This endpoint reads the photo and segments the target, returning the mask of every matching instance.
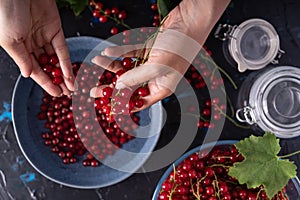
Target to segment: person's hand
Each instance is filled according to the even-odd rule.
[[[65,38],[63,33],[59,14],[55,0],[47,0],[43,1],[37,0],[26,0],[22,1],[8,0],[0,0],[0,30],[0,44],[12,58],[20,68],[21,74],[25,77],[30,77],[34,80],[44,89],[50,94],[54,96],[58,96],[62,94],[70,94],[70,91],[74,90],[74,76],[72,72],[72,68],[68,50],[66,44]],[[58,86],[53,84],[51,79],[41,68],[38,63],[38,56],[43,53],[46,53],[50,55],[56,53],[59,59],[59,63],[62,69],[64,76],[64,82]]]
[[[116,88],[120,89],[136,85],[147,82],[150,91],[150,95],[144,98],[146,104],[141,108],[133,111],[141,110],[170,95],[175,89],[179,81],[188,68],[190,64],[201,48],[201,46],[205,41],[213,27],[223,12],[229,2],[228,0],[184,0],[173,10],[172,10],[160,28],[161,32],[159,32],[153,46],[149,45],[150,41],[147,46],[146,53],[151,50],[147,62],[140,66],[126,72],[117,80]],[[128,46],[110,47],[105,49],[102,54],[109,57],[137,57],[142,47],[138,45]],[[106,69],[115,72],[122,68],[120,61],[112,61],[103,56],[96,56],[93,60],[94,63]],[[91,90],[91,96],[96,97],[101,96],[101,88]]]

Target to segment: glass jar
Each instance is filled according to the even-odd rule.
[[[251,125],[255,130],[262,131],[268,131],[274,133],[277,137],[284,138],[288,138],[295,137],[300,135],[300,68],[291,66],[285,66],[271,67],[269,66],[262,70],[251,73],[244,81],[239,91],[237,102],[238,109],[236,112],[236,118],[241,122],[245,122]]]
[[[233,65],[237,67],[240,72],[244,72],[248,69],[253,70],[261,69],[271,63],[278,64],[278,60],[281,56],[284,51],[280,49],[280,44],[279,37],[276,31],[272,25],[268,22],[262,19],[253,18],[243,22],[239,25],[220,24],[217,28],[215,33],[215,37],[223,41],[223,49],[224,55],[228,62]]]

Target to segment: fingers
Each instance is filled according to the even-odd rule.
[[[135,44],[137,45],[132,45],[114,46],[105,48],[101,53],[102,56],[115,57],[139,57],[143,58],[145,53],[145,50],[144,45],[140,44]]]
[[[159,77],[171,72],[173,69],[165,65],[156,63],[145,63],[145,64],[138,67],[132,69],[123,74],[122,75],[117,81],[116,86],[117,89],[121,89],[141,84],[157,77]]]
[[[102,56],[97,56],[92,59],[92,61],[93,63],[99,66],[100,66],[105,69],[115,73],[116,71],[117,73],[117,71],[122,69],[122,65],[120,61],[118,60],[112,60],[106,57]]]
[[[72,66],[68,49],[66,43],[65,38],[61,29],[60,30],[57,34],[52,40],[51,43],[53,47],[54,51],[58,57],[60,65],[62,69],[64,76],[65,83],[68,89],[72,91],[74,90],[74,79],[75,81],[74,75],[72,70]],[[48,51],[51,51],[51,48],[48,47]]]
[[[31,57],[24,44],[25,43],[15,43],[11,45],[3,45],[3,47],[15,62],[18,66],[20,70],[23,77],[29,77],[32,72],[32,64]]]

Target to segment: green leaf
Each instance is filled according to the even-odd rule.
[[[76,16],[80,15],[85,9],[88,5],[89,0],[57,0],[57,4],[59,8],[68,6],[69,7],[71,8],[75,15]]]
[[[178,5],[181,1],[182,0],[157,0],[158,10],[162,18],[163,18],[168,15],[168,13]]]
[[[267,132],[261,137],[251,136],[235,144],[235,145],[238,150],[245,158],[242,162],[238,162],[233,165],[229,170],[229,175],[237,179],[240,184],[246,184],[248,188],[255,188],[263,184],[267,195],[270,199],[278,193],[288,182],[290,178],[296,177],[296,165],[292,162],[286,159],[279,159],[277,155],[281,148],[279,144],[279,140],[271,133]]]

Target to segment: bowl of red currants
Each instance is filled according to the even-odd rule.
[[[225,200],[234,199],[261,200],[265,200],[269,199],[266,194],[263,188],[259,187],[254,189],[248,189],[245,184],[239,184],[237,180],[228,175],[228,166],[232,166],[234,162],[239,162],[243,160],[243,157],[233,145],[238,141],[226,140],[204,144],[191,150],[178,159],[177,161],[167,169],[159,181],[153,195],[152,200],[195,200],[199,199],[204,200],[216,200],[220,199]],[[297,177],[289,180],[288,184],[271,199],[283,199],[288,200],[299,199],[300,195],[300,183]]]
[[[20,76],[17,81],[13,92],[12,105],[13,122],[16,138],[22,152],[31,165],[42,175],[55,182],[69,187],[86,189],[106,187],[118,183],[132,175],[146,162],[157,143],[163,123],[163,110],[160,102],[138,113],[126,112],[119,105],[117,99],[124,100],[121,95],[133,96],[130,101],[133,107],[141,105],[145,95],[149,92],[146,86],[138,88],[132,95],[120,90],[116,95],[110,88],[105,89],[103,97],[95,98],[90,97],[89,92],[92,87],[109,84],[115,79],[115,74],[101,69],[101,67],[92,65],[90,59],[99,54],[105,47],[114,45],[101,39],[92,37],[66,38],[78,87],[72,96],[52,97],[31,79],[27,79]],[[61,84],[62,73],[56,56],[42,54],[39,58],[40,66],[52,79],[54,84]],[[117,112],[116,108],[121,109]]]

